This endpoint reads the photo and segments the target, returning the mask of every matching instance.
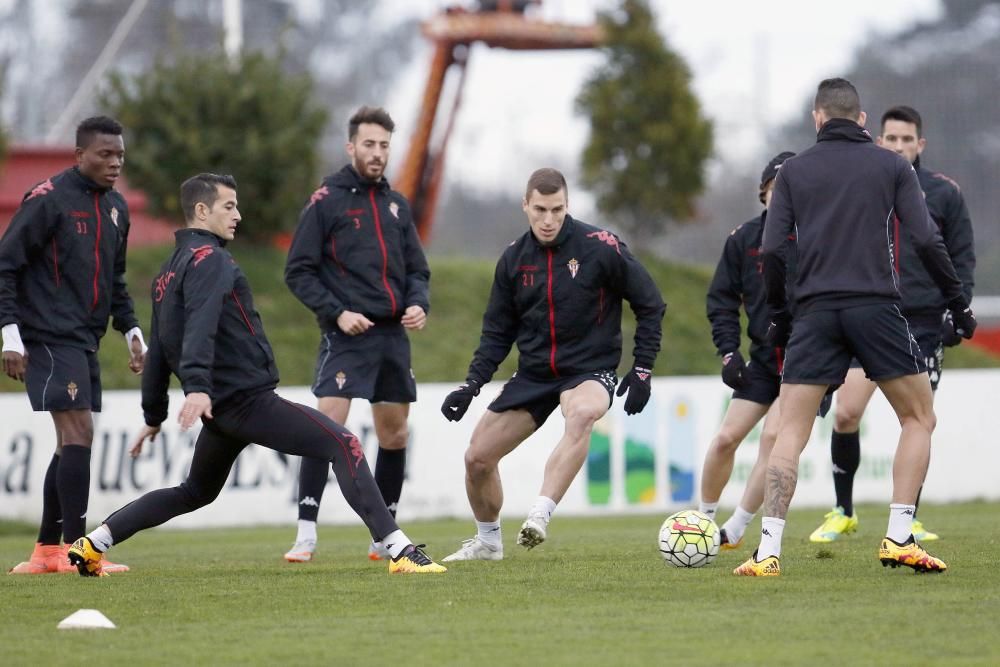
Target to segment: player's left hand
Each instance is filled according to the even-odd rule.
[[[648,402],[651,394],[651,382],[652,374],[651,370],[636,366],[621,380],[615,396],[622,397],[628,390],[628,394],[624,406],[625,413],[632,416],[642,411]]]
[[[427,316],[423,308],[417,304],[407,307],[403,316],[400,321],[406,329],[415,330],[419,330],[423,329],[426,323]]]
[[[950,311],[943,316],[940,332],[941,343],[946,347],[953,347],[958,345],[962,342],[962,337],[956,330],[954,319]]]
[[[129,450],[129,454],[131,458],[137,458],[141,453],[146,440],[152,442],[161,430],[161,426],[153,426],[145,425],[137,438],[133,442]]]
[[[129,346],[130,358],[128,364],[129,369],[135,374],[141,374],[144,368],[145,358],[146,357],[142,341],[137,337],[133,337]]]
[[[966,339],[971,339],[978,324],[970,306],[960,310],[956,309],[950,310],[954,325],[955,333]]]
[[[178,417],[178,421],[182,431],[186,431],[197,421],[203,416],[209,419],[213,418],[211,410],[212,406],[210,397],[207,393],[199,392],[192,392],[187,395],[183,406]]]

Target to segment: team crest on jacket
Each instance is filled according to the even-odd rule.
[[[399,208],[398,203],[394,202],[390,202],[388,207],[391,214],[397,219],[399,218],[398,214]]]
[[[580,264],[575,258],[571,258],[567,264],[571,276],[574,280],[579,270]]]
[[[119,213],[116,207],[113,207],[111,211],[111,219],[114,224],[117,228],[118,224]]]
[[[343,389],[346,383],[347,375],[342,371],[338,371],[335,376],[335,380],[338,387],[338,389]]]
[[[67,391],[72,401],[75,401],[76,397],[78,393],[78,387],[75,382],[71,381],[67,386]]]

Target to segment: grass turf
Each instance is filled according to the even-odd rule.
[[[317,562],[291,566],[280,559],[294,537],[292,527],[198,531],[148,530],[113,550],[113,559],[131,564],[133,572],[103,579],[83,579],[72,575],[2,576],[0,585],[3,619],[0,642],[7,665],[82,661],[95,664],[265,664],[558,665],[825,664],[997,664],[1000,658],[994,634],[1000,614],[1000,585],[997,578],[997,502],[922,507],[921,519],[944,537],[929,548],[951,566],[947,574],[929,575],[881,568],[876,556],[887,514],[884,506],[861,506],[859,533],[828,545],[810,545],[807,534],[823,519],[820,511],[792,511],[785,534],[782,577],[774,579],[742,579],[729,574],[755,547],[759,519],[752,524],[742,550],[721,553],[713,565],[697,571],[666,567],[655,548],[660,516],[579,519],[557,516],[550,529],[550,541],[528,553],[513,544],[519,522],[505,521],[506,560],[456,564],[443,576],[388,576],[385,564],[366,561],[366,532],[360,527],[321,527]],[[438,521],[405,525],[410,536],[429,543],[428,552],[440,559],[473,533],[472,521]],[[26,527],[0,523],[0,560],[7,568],[28,555],[34,533]],[[58,631],[55,624],[78,608],[98,608],[119,626],[114,631]]]

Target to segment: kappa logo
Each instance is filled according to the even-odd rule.
[[[398,213],[399,209],[399,205],[395,201],[390,202],[388,207],[391,214],[397,219],[399,218]]]
[[[342,390],[346,384],[347,378],[346,374],[342,371],[338,371],[335,376],[335,380],[338,388]]]
[[[196,266],[207,257],[215,252],[214,251],[211,245],[198,246],[200,247],[190,249],[194,256],[193,264]]]
[[[615,235],[604,230],[587,234],[587,238],[595,238],[616,249],[616,252],[620,255],[621,253],[618,239]]]
[[[116,227],[118,226],[119,210],[114,206],[111,211],[111,219],[113,223]]]
[[[319,508],[319,504],[316,499],[311,496],[305,496],[299,503],[299,505],[311,506]]]
[[[25,202],[37,197],[43,196],[50,192],[54,189],[54,185],[52,184],[51,179],[47,179],[47,180],[35,186],[24,200]]]
[[[762,529],[762,535],[769,536],[767,537],[772,537],[771,533],[765,528],[766,529]]]
[[[67,386],[67,391],[72,401],[75,401],[78,393],[78,387],[75,382],[71,381]]]
[[[580,267],[580,263],[574,258],[571,258],[567,264],[572,280],[576,277]]]
[[[329,194],[329,190],[327,186],[323,185],[312,193],[310,197],[309,206],[313,206],[315,204],[320,201]]]
[[[355,460],[355,465],[360,465],[364,460],[364,454],[363,449],[357,437],[352,435],[348,443],[351,453]]]
[[[157,277],[154,289],[154,298],[157,303],[161,302],[165,294],[165,290],[176,273],[171,271],[163,274]]]

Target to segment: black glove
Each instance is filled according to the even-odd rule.
[[[971,339],[977,326],[977,322],[971,308],[967,306],[963,309],[952,309],[950,313],[953,322],[955,333],[962,338]]]
[[[621,398],[628,390],[628,394],[624,406],[625,414],[632,415],[641,412],[649,400],[651,393],[651,382],[652,374],[651,370],[636,366],[622,379],[615,395]]]
[[[791,331],[791,317],[787,311],[773,311],[766,334],[766,339],[769,345],[776,347],[783,348],[787,346]]]
[[[441,410],[444,417],[450,421],[460,421],[468,409],[474,397],[478,395],[480,390],[480,384],[474,381],[468,380],[464,384],[460,385],[459,388],[450,393],[445,399],[442,405]]]
[[[817,417],[821,418],[825,418],[832,406],[833,394],[841,385],[830,385],[828,388],[817,411]]]
[[[942,322],[940,333],[941,342],[946,347],[954,347],[961,343],[962,337],[957,333],[953,317],[950,311],[945,313]]]
[[[725,354],[722,358],[722,367],[721,374],[723,382],[732,389],[737,390],[742,388],[745,384],[744,373],[746,365],[740,351],[738,350]]]

